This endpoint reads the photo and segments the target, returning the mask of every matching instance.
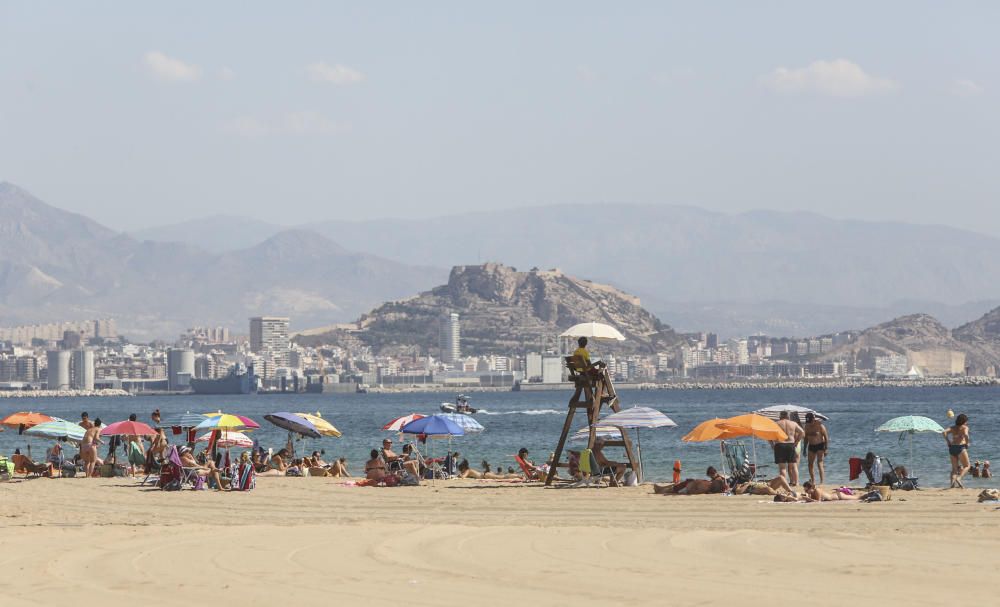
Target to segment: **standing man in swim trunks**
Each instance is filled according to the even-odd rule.
[[[81,420],[78,425],[85,429],[89,429],[94,426],[93,422],[89,420],[89,414],[86,412],[81,412]]]
[[[801,426],[790,419],[787,411],[781,411],[777,424],[787,436],[785,440],[780,442],[775,442],[773,446],[775,462],[778,466],[780,476],[785,477],[791,486],[796,486],[798,482],[798,468],[796,464],[798,444],[804,436],[804,432]]]
[[[970,469],[970,463],[968,449],[971,443],[968,424],[968,416],[964,413],[958,415],[955,419],[955,425],[944,432],[944,437],[948,445],[949,454],[952,468],[950,488],[964,488],[962,478]]]

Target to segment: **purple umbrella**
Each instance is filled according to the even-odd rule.
[[[265,419],[280,428],[311,438],[320,438],[323,436],[309,420],[293,413],[287,412],[277,412],[263,416]]]

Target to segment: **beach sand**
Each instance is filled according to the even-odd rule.
[[[389,605],[772,605],[805,599],[812,604],[942,605],[960,596],[963,602],[997,603],[992,574],[1000,538],[1000,511],[995,504],[977,504],[975,490],[898,492],[886,503],[775,504],[755,496],[656,497],[649,486],[619,489],[552,489],[493,481],[456,481],[401,488],[348,488],[329,478],[262,478],[253,493],[167,492],[137,487],[133,480],[76,478],[0,483],[0,606],[9,607],[48,605]]]

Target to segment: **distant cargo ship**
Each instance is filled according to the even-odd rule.
[[[251,365],[249,368],[241,364],[237,364],[232,367],[226,377],[215,379],[200,379],[192,378],[189,383],[193,391],[197,394],[249,394],[257,391],[257,380]]]

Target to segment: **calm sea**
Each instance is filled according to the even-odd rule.
[[[1000,388],[885,388],[879,389],[665,391],[621,391],[623,406],[641,405],[656,408],[674,420],[679,427],[641,431],[640,437],[646,480],[669,479],[674,459],[681,459],[685,476],[700,476],[720,459],[717,443],[686,444],[679,438],[704,419],[733,416],[769,405],[791,403],[806,405],[828,416],[831,442],[828,458],[828,482],[848,482],[848,458],[870,450],[911,467],[927,486],[947,486],[949,466],[944,439],[936,434],[913,435],[914,459],[909,461],[909,436],[873,432],[878,425],[895,416],[914,414],[926,416],[948,426],[947,409],[969,414],[972,438],[971,459],[1000,461],[1000,422],[996,413],[1000,404]],[[206,412],[219,410],[251,416],[263,426],[255,433],[264,447],[283,447],[287,434],[265,421],[262,415],[276,411],[319,412],[345,434],[341,437],[297,442],[297,451],[325,449],[327,459],[346,455],[352,471],[360,472],[369,451],[379,445],[382,425],[398,416],[411,413],[436,413],[440,403],[453,401],[455,393],[409,394],[264,395],[232,396],[155,396],[105,398],[0,399],[0,417],[19,410],[34,410],[76,421],[82,410],[107,422],[123,420],[134,411],[145,422],[157,407],[165,417],[178,411]],[[530,449],[532,459],[543,462],[555,446],[565,415],[569,392],[503,393],[472,393],[472,406],[485,410],[475,416],[486,429],[483,433],[453,439],[452,445],[477,468],[484,458],[493,466],[515,466],[512,456],[521,446]],[[0,434],[0,453],[10,454],[15,447],[25,448],[29,441],[10,429]],[[758,458],[775,472],[768,444],[756,441]],[[37,460],[49,441],[30,439]],[[435,454],[444,453],[448,441],[432,441]],[[992,485],[993,481],[970,480],[969,486]],[[578,414],[576,427],[584,426],[584,415]],[[807,476],[804,459],[800,471]]]

